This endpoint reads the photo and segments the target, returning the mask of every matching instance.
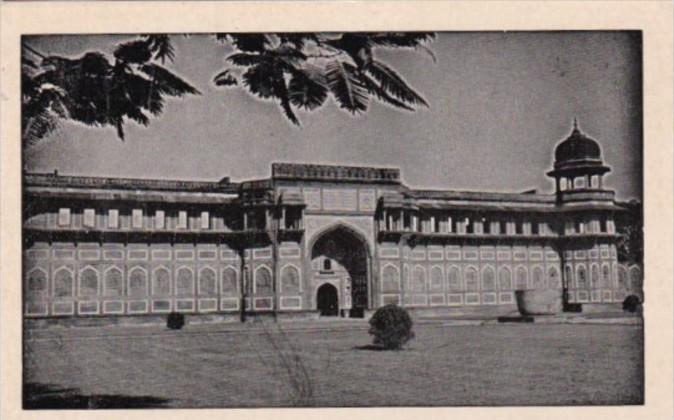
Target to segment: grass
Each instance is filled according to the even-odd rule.
[[[29,407],[72,407],[71,401],[85,401],[84,408],[116,406],[135,407],[147,399],[155,407],[190,407],[333,406],[396,406],[638,404],[643,403],[643,343],[641,327],[628,325],[540,325],[534,324],[465,326],[415,325],[416,337],[402,351],[370,351],[366,326],[299,332],[287,324],[274,325],[244,324],[233,328],[214,325],[188,326],[179,331],[169,331],[159,327],[114,327],[82,329],[54,329],[37,331],[26,341],[25,394]],[[297,397],[298,383],[304,393]]]

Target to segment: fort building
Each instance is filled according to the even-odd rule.
[[[70,317],[127,317],[178,312],[236,318],[248,314],[272,314],[276,316],[362,316],[375,308],[392,303],[427,314],[508,314],[516,310],[515,291],[529,289],[562,289],[566,303],[579,304],[584,312],[619,309],[626,296],[633,294],[643,299],[640,269],[618,263],[616,221],[624,208],[604,185],[603,178],[611,169],[602,162],[600,145],[575,127],[569,137],[556,146],[553,167],[547,174],[555,183],[555,193],[503,193],[413,189],[403,184],[399,169],[286,163],[272,163],[270,178],[238,182],[225,178],[215,182],[202,182],[69,176],[25,172],[23,179],[23,316],[33,318]]]

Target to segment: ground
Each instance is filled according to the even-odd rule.
[[[440,322],[415,324],[416,338],[400,351],[377,351],[368,346],[371,341],[365,322],[290,323],[253,323],[230,325],[188,325],[181,331],[171,331],[162,326],[75,328],[55,328],[27,331],[24,396],[29,407],[188,407],[299,406],[536,405],[599,404],[643,404],[643,349],[642,327],[638,325],[511,324],[450,325]]]

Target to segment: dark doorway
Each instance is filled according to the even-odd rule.
[[[368,307],[368,254],[366,242],[360,235],[343,226],[339,226],[327,231],[317,239],[312,248],[312,259],[315,263],[313,267],[315,279],[321,282],[322,278],[338,278],[344,294],[344,300],[341,304],[348,307],[351,300],[351,307],[347,315],[351,317],[363,317],[365,311]]]
[[[338,316],[338,296],[337,289],[333,285],[329,284],[325,284],[318,288],[317,295],[317,308],[319,311],[321,316]]]

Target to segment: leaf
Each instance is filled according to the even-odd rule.
[[[288,88],[290,102],[294,105],[309,110],[313,110],[323,105],[327,97],[328,89],[327,83],[324,77],[320,73],[312,72],[305,70],[301,70],[294,73],[290,80]]]
[[[373,94],[376,98],[394,107],[410,111],[414,111],[414,108],[388,94],[386,91],[367,75],[363,75],[362,79],[369,93]]]
[[[24,116],[22,119],[22,142],[25,147],[32,147],[49,134],[58,129],[58,118],[49,109],[45,108],[38,113],[28,118]]]
[[[329,88],[341,108],[345,109],[354,114],[367,110],[368,102],[368,98],[367,91],[356,75],[356,67],[338,60],[334,60],[326,66],[326,76]]]
[[[140,108],[134,107],[130,107],[127,111],[126,115],[131,119],[144,126],[148,126],[149,124],[149,120],[148,116],[144,114]]]
[[[269,40],[265,34],[251,33],[241,33],[237,34],[231,33],[216,34],[216,39],[223,41],[229,41],[237,48],[242,51],[249,52],[261,52],[265,50],[269,44]]]
[[[233,86],[238,84],[237,79],[231,75],[230,70],[224,70],[214,77],[213,82],[218,86]]]
[[[155,85],[161,92],[171,96],[176,96],[180,97],[186,94],[201,94],[198,90],[182,79],[168,70],[161,66],[156,64],[150,63],[140,67],[140,70],[151,77],[156,84]]]
[[[149,42],[142,40],[136,40],[130,42],[122,43],[118,45],[114,52],[114,56],[119,60],[129,63],[141,64],[145,63],[151,59],[152,53],[149,47],[150,46]]]
[[[387,33],[374,33],[368,34],[369,40],[373,45],[392,48],[409,48],[416,47],[424,43],[434,39],[434,34],[429,32],[391,32]]]
[[[437,58],[434,52],[426,45],[419,45],[415,47],[415,49],[426,53],[427,55],[431,57],[432,61],[437,64]]]
[[[262,98],[267,99],[272,98],[275,94],[276,79],[282,78],[282,74],[279,74],[278,70],[268,65],[262,64],[250,68],[243,74],[244,85],[253,93]]]
[[[169,35],[164,34],[162,35],[143,35],[147,42],[150,50],[154,55],[154,59],[159,59],[163,64],[167,58],[169,61],[173,61],[175,57],[175,51],[170,39]]]
[[[364,70],[371,75],[380,85],[383,89],[394,97],[406,103],[414,105],[423,105],[428,107],[428,103],[401,78],[393,69],[378,61],[374,61]]]
[[[308,33],[278,33],[277,36],[279,37],[282,44],[291,44],[295,49],[301,50],[305,46],[307,42],[316,42],[317,38],[316,34]]]
[[[372,60],[372,45],[368,36],[369,35],[358,33],[345,33],[339,38],[326,41],[325,43],[348,54],[354,61],[357,67],[361,67]]]
[[[280,104],[287,118],[294,124],[299,126],[300,124],[299,120],[297,118],[292,109],[288,98],[287,93],[283,96],[279,98]]]
[[[249,53],[235,53],[228,56],[226,60],[236,65],[241,66],[251,66],[259,64],[264,61],[261,54]]]
[[[122,118],[118,118],[113,121],[113,122],[117,132],[117,136],[123,141],[125,140],[125,136],[123,128],[123,120]]]

